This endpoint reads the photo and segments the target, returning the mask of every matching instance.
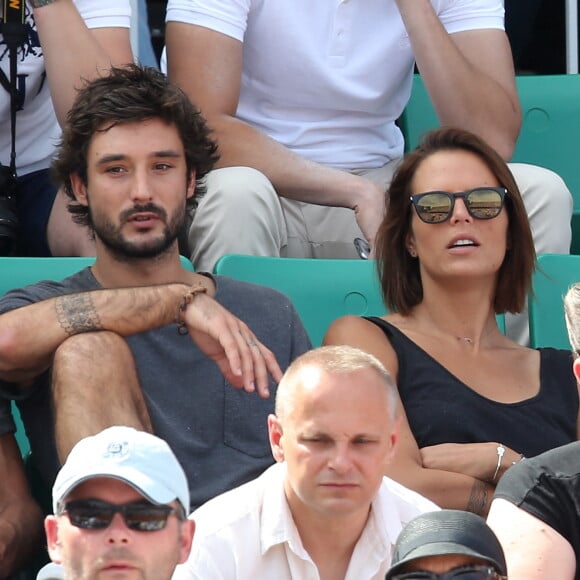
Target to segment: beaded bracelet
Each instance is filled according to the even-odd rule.
[[[45,6],[53,3],[57,0],[30,0],[31,4],[33,8],[37,8]]]
[[[188,334],[188,330],[186,325],[182,318],[185,311],[189,305],[197,295],[207,293],[207,287],[199,283],[192,286],[183,296],[179,305],[175,319],[175,323],[177,324],[177,328],[178,334],[183,335]]]

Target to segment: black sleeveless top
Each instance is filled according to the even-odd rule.
[[[473,391],[393,325],[377,317],[367,317],[369,321],[379,326],[387,337],[397,355],[399,368],[397,382],[399,393],[411,428],[419,448],[442,443],[468,443],[497,441],[528,457],[534,456],[547,450],[576,440],[576,428],[579,406],[578,388],[572,370],[572,360],[570,351],[547,348],[540,349],[540,391],[535,397],[515,403],[503,403],[490,400]]]

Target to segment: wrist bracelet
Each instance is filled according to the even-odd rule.
[[[494,474],[492,478],[492,483],[495,483],[497,477],[501,466],[503,456],[505,452],[505,448],[502,444],[498,444],[497,448],[496,449],[498,458],[497,463],[497,465]]]
[[[177,328],[178,334],[183,335],[188,334],[188,329],[182,317],[188,306],[197,295],[207,293],[207,287],[200,283],[192,286],[183,296],[179,305],[175,319],[175,323],[177,324]]]
[[[45,6],[53,3],[57,0],[30,0],[30,2],[33,8],[37,8]]]

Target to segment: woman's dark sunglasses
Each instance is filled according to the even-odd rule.
[[[507,578],[498,574],[494,568],[488,566],[474,565],[468,565],[452,569],[448,572],[440,574],[426,571],[417,571],[404,573],[393,576],[391,580],[501,580]]]
[[[451,217],[457,197],[463,199],[468,212],[473,218],[484,220],[496,218],[502,210],[507,190],[501,187],[479,187],[468,191],[453,193],[441,191],[436,191],[413,195],[410,198],[418,216],[423,222],[431,224],[444,222]]]
[[[111,523],[116,513],[120,513],[127,527],[132,530],[145,532],[161,530],[165,527],[169,516],[174,512],[179,519],[184,519],[183,511],[166,505],[157,505],[145,503],[130,503],[118,505],[98,500],[75,500],[66,503],[59,515],[66,513],[72,525],[83,529],[94,530],[106,529]]]

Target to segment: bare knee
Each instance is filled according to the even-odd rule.
[[[94,434],[111,425],[125,425],[148,431],[152,431],[150,419],[138,379],[132,354],[125,340],[115,333],[103,331],[74,335],[61,344],[55,353],[52,371],[52,391],[55,416],[55,430],[59,456],[64,459],[74,444],[83,437]]]

